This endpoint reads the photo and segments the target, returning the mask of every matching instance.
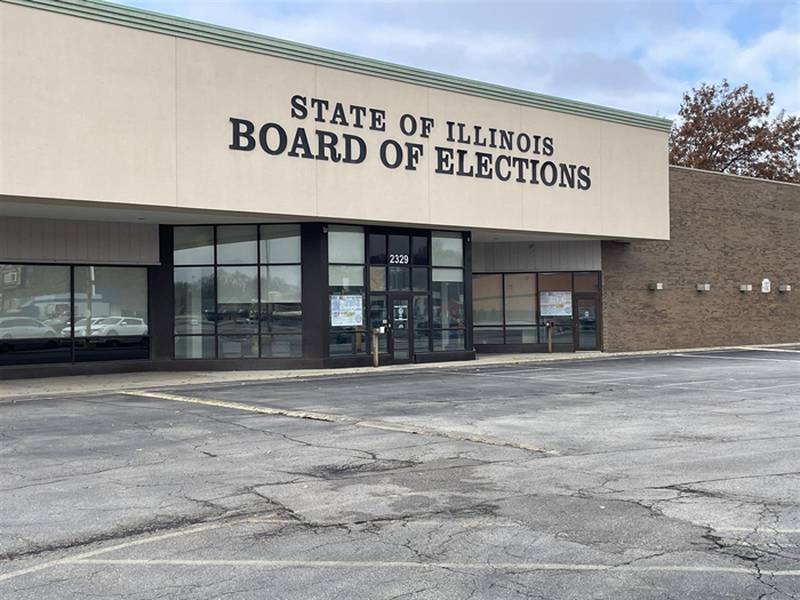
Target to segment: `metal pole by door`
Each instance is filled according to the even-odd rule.
[[[372,329],[372,357],[373,367],[379,367],[379,329]]]

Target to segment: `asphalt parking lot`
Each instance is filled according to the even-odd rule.
[[[800,347],[501,366],[424,369],[420,371],[138,390],[0,401],[0,599],[333,599],[690,598],[775,599],[800,598]]]

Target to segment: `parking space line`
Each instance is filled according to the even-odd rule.
[[[144,538],[140,538],[67,557],[43,563],[11,572],[0,574],[0,582],[23,575],[53,568],[59,565],[68,564],[88,559],[103,554],[144,544],[152,543],[178,537],[199,533],[237,524],[251,522],[285,524],[297,522],[284,519],[274,519],[267,516],[261,517],[255,517],[251,516],[229,520],[212,522],[193,526],[176,531],[172,531]]]
[[[358,427],[448,439],[458,441],[519,449],[546,455],[559,455],[557,451],[542,448],[530,444],[468,432],[438,429],[411,424],[376,420],[364,420],[344,415],[337,415],[312,411],[304,411],[210,399],[159,392],[141,391],[121,391],[120,394],[131,396],[210,406],[261,414],[322,421]]]
[[[448,374],[459,376],[466,375],[476,377],[488,377],[506,379],[512,379],[526,381],[549,381],[565,383],[569,383],[573,381],[564,377],[555,377],[553,373],[548,373],[544,376],[538,376],[534,375],[530,376],[526,376],[500,373],[476,373],[456,371],[447,371]]]
[[[632,383],[627,380],[640,379],[635,377],[612,379],[604,379],[588,380],[575,378],[533,377],[508,376],[490,373],[457,373],[460,375],[464,374],[479,377],[491,377],[513,379],[523,381],[535,382],[539,381],[550,385],[554,384],[573,385],[577,384],[582,385],[605,385],[609,384],[625,386],[634,388],[657,389],[664,387],[670,387],[677,389],[684,387],[691,390],[691,385],[702,383],[719,383],[718,380],[705,380],[693,382],[678,382],[669,384],[641,383]],[[706,391],[710,391],[722,393],[730,393],[738,391],[730,388],[718,388],[707,388]]]
[[[655,388],[661,388],[676,387],[696,385],[707,384],[719,383],[719,379],[706,379],[704,380],[699,380],[678,382],[652,386]]]
[[[796,534],[800,533],[800,528],[783,528],[761,527],[756,528],[738,527],[713,527],[714,530],[721,532],[739,532],[748,533],[771,534]]]
[[[363,568],[449,569],[487,571],[503,570],[524,571],[607,571],[705,573],[724,573],[750,575],[759,572],[755,568],[743,567],[680,565],[596,564],[540,563],[504,563],[432,562],[396,561],[292,560],[246,559],[83,559],[72,561],[72,564],[119,566],[217,566],[279,568],[342,568],[346,569]],[[761,568],[760,574],[776,577],[800,577],[800,570],[768,570]]]
[[[743,392],[760,391],[788,387],[793,387],[800,386],[800,381],[795,382],[765,386],[750,388],[737,389],[733,391],[739,392]]]
[[[506,369],[501,366],[495,369],[497,373],[529,373],[543,371],[563,370],[556,367],[542,367],[537,365],[525,368]],[[442,370],[448,373],[453,373],[455,372],[462,373],[466,371],[456,371],[449,369],[442,368]],[[494,371],[481,371],[481,373],[492,374]],[[489,366],[482,369],[495,368],[494,364]],[[477,370],[481,370],[483,367],[478,367]]]
[[[508,375],[504,373],[466,373],[453,371],[449,371],[450,374],[461,376],[466,375],[477,377],[486,377],[527,381],[538,381],[565,384],[588,384],[612,382],[630,379],[638,379],[651,377],[647,376],[616,378],[611,380],[603,379],[586,379],[575,375],[584,375],[580,373],[574,374],[570,373],[562,376],[558,376],[553,373],[548,373],[544,376],[533,375],[529,376],[515,375]],[[583,377],[591,377],[589,374]]]
[[[750,347],[741,347],[738,349],[752,351],[775,352],[796,353],[800,353],[800,350],[795,349],[777,348],[772,348]]]
[[[669,355],[671,356],[685,358],[711,359],[724,360],[764,361],[771,362],[788,362],[797,364],[800,361],[792,360],[784,360],[776,358],[739,357],[737,356],[721,356],[709,354],[690,354],[677,353]]]

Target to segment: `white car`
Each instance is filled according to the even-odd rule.
[[[75,324],[75,335],[79,337],[81,336],[85,336],[86,330],[87,319],[84,318],[79,320]],[[62,337],[71,337],[71,322],[68,320],[61,331]],[[102,317],[94,317],[91,320],[92,327],[98,321],[102,319]]]
[[[113,316],[99,319],[90,326],[92,336],[116,337],[119,336],[142,336],[147,335],[148,331],[147,325],[143,319],[132,317],[114,317]],[[76,338],[79,334],[79,328],[76,327]]]
[[[56,333],[52,328],[37,320],[29,317],[6,317],[0,319],[0,338],[5,339],[28,339],[51,338],[56,337]]]

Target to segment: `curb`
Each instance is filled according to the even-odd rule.
[[[193,385],[241,384],[327,377],[337,377],[374,374],[386,374],[447,369],[478,368],[492,366],[578,361],[597,361],[687,353],[702,353],[718,351],[752,351],[800,346],[799,342],[789,343],[740,346],[725,346],[678,349],[666,349],[611,353],[597,352],[563,353],[557,354],[483,355],[476,360],[418,364],[392,365],[377,367],[353,367],[337,369],[255,371],[173,372],[149,372],[94,375],[78,375],[36,380],[27,379],[5,380],[0,395],[0,403],[13,402],[18,399],[137,390],[171,388]]]

